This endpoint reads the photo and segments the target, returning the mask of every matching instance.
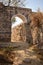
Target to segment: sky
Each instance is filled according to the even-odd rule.
[[[11,28],[13,28],[23,23],[23,20],[18,17],[15,17],[16,21],[15,19],[15,22],[13,22]]]
[[[42,12],[43,10],[43,0],[27,0],[26,8],[31,8],[33,12],[34,11],[37,11],[39,7]]]

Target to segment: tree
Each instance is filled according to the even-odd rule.
[[[30,25],[31,29],[32,36],[33,40],[33,44],[40,43],[42,43],[43,41],[43,13],[38,11],[38,12],[33,14],[33,12],[30,17],[31,21]]]
[[[13,23],[17,20],[16,19],[14,16],[11,20],[12,24]]]
[[[24,4],[26,0],[3,0],[5,1],[2,0],[2,1],[4,4],[5,6],[7,3],[7,6],[12,6],[23,7],[26,5]]]

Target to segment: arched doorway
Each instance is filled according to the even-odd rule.
[[[11,28],[11,33],[12,31],[11,36],[11,42],[26,42],[26,34],[25,23],[27,22],[25,16],[21,15],[22,14],[18,14],[14,16],[13,16],[11,20],[12,25]]]

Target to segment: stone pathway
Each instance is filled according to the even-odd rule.
[[[43,65],[43,64],[37,56],[37,54],[34,50],[33,52],[34,46],[30,47],[30,48],[25,50],[21,50],[15,51],[16,55],[15,59],[13,63],[13,65]],[[35,47],[36,47],[36,46],[35,45]]]
[[[27,44],[27,48],[26,45],[23,44],[21,47],[19,47],[19,48],[17,47],[17,49],[14,50],[10,53],[10,55],[8,54],[8,58],[13,60],[13,63],[12,64],[0,64],[0,65],[43,65],[43,62],[42,61],[40,61],[40,59],[38,58],[37,53],[33,49],[36,48],[36,45],[35,46],[34,45],[30,47],[28,46],[28,44]],[[0,54],[3,54],[3,53],[0,53]],[[26,48],[25,47],[26,47]],[[7,56],[7,55],[6,56]]]

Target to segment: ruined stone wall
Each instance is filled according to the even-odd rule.
[[[30,42],[31,40],[29,39],[32,39],[31,34],[30,27],[29,22],[30,24],[29,15],[31,13],[32,13],[31,9],[24,8],[16,7],[8,6],[4,6],[1,2],[0,4],[0,41],[3,41],[1,40],[6,41],[12,42],[11,41],[11,20],[12,16],[19,14],[21,14],[25,16],[27,21],[27,22],[26,24],[24,20],[24,22],[26,33],[26,42]],[[23,32],[23,34],[24,34],[24,33]]]
[[[0,4],[0,41],[3,41],[1,42],[6,41],[10,41],[11,36],[10,32],[11,34],[11,28],[10,15],[10,11],[6,9],[5,11],[5,7],[1,2]]]

